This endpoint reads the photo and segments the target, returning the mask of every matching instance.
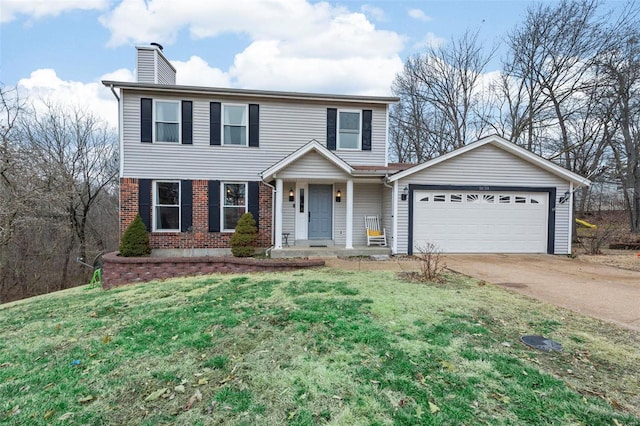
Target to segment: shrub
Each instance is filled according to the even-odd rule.
[[[241,216],[236,226],[234,235],[231,237],[230,242],[232,254],[237,257],[251,257],[255,252],[255,245],[258,235],[256,224],[252,214],[248,212]]]
[[[416,257],[420,262],[420,279],[423,281],[428,281],[439,282],[443,280],[443,272],[446,267],[441,258],[441,252],[438,247],[438,246],[429,242],[422,246],[416,246],[416,248],[419,253]]]
[[[119,249],[120,255],[125,257],[148,256],[151,252],[149,241],[149,237],[145,225],[138,213],[134,219],[124,232]]]

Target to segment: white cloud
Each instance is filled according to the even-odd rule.
[[[86,83],[74,81],[66,81],[60,78],[53,69],[39,69],[30,73],[30,77],[21,79],[17,84],[21,97],[28,98],[33,103],[36,110],[42,109],[43,102],[52,102],[56,104],[81,108],[91,112],[105,121],[111,126],[117,127],[118,121],[118,109],[117,102],[109,88],[104,87],[100,81]],[[133,81],[134,77],[130,70],[120,69],[102,76],[99,80]]]
[[[108,0],[2,0],[2,6],[0,9],[0,22],[4,23],[12,21],[19,15],[25,15],[37,19],[47,16],[56,16],[66,11],[78,9],[83,10],[105,10],[109,4]]]
[[[189,60],[185,62],[181,61],[171,61],[177,71],[176,79],[177,84],[184,85],[208,86],[215,87],[227,87],[231,86],[229,74],[217,68],[210,67],[208,63],[198,56],[191,56]]]
[[[388,95],[390,91],[390,83],[403,66],[401,59],[397,56],[374,58],[359,57],[336,59],[319,57],[313,58],[305,58],[289,54],[283,49],[277,41],[254,42],[246,51],[237,55],[230,73],[234,78],[237,86],[245,88],[318,92],[346,93],[368,95]]]
[[[436,49],[446,44],[447,40],[443,38],[437,36],[432,32],[427,32],[423,38],[423,39],[416,43],[412,46],[417,49],[428,49],[432,48]]]
[[[111,31],[110,46],[158,41],[168,46],[174,42],[179,32],[187,30],[194,39],[212,38],[224,33],[243,34],[249,36],[250,41],[244,50],[236,54],[233,65],[227,70],[214,69],[198,57],[193,57],[186,63],[175,62],[179,83],[210,85],[214,82],[244,88],[364,93],[387,93],[394,76],[403,67],[399,54],[404,46],[405,39],[396,32],[377,29],[366,15],[382,17],[380,8],[364,6],[359,13],[323,2],[312,4],[305,0],[272,0],[268,2],[256,2],[251,0],[217,1],[184,0],[179,2],[167,0],[123,0],[120,4],[100,18],[101,23]],[[170,58],[170,49],[164,51]]]
[[[425,22],[430,21],[433,19],[427,15],[420,9],[415,8],[417,9],[412,9],[408,10],[408,16],[414,19],[419,20]]]
[[[386,16],[384,10],[378,7],[370,5],[362,5],[361,10],[365,15],[369,16],[375,20],[378,21],[382,21],[380,22],[386,21]]]

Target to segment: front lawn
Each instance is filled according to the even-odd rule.
[[[208,276],[135,285],[107,291],[80,288],[0,306],[0,421],[11,425],[66,424],[116,425],[131,424],[156,425],[241,424],[252,425],[369,424],[483,424],[640,425],[640,335],[626,330],[452,274],[443,285],[406,282],[389,272],[345,272],[326,268],[292,273]],[[562,353],[543,353],[518,343],[522,334],[542,334],[563,344]]]

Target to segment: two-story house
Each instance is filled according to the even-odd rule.
[[[398,99],[391,97],[350,96],[181,86],[175,85],[176,71],[158,46],[137,46],[137,82],[103,81],[106,86],[113,88],[119,100],[120,132],[120,226],[122,232],[139,211],[149,231],[151,245],[157,254],[162,250],[177,254],[197,248],[197,254],[219,254],[228,252],[230,239],[239,217],[247,211],[253,214],[259,229],[259,244],[262,248],[316,244],[350,248],[365,244],[364,215],[369,214],[391,219],[390,188],[383,185],[383,179],[389,172],[387,157],[388,109]]]
[[[200,87],[176,85],[176,71],[158,45],[137,47],[137,82],[102,81],[118,98],[120,130],[120,227],[121,233],[139,212],[150,233],[151,246],[156,254],[183,254],[212,255],[229,253],[229,241],[240,215],[251,211],[259,227],[258,245],[280,255],[288,246],[329,246],[345,250],[366,246],[365,215],[378,216],[386,230],[390,253],[413,253],[430,241],[446,252],[514,252],[569,253],[571,249],[571,194],[574,187],[588,181],[501,138],[489,137],[431,161],[405,169],[388,163],[389,106],[399,100],[394,97],[355,96]]]

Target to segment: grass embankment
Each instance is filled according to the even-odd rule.
[[[125,287],[104,292],[98,289],[76,289],[0,307],[0,422],[16,425],[59,424],[181,424],[405,424],[554,424],[625,425],[640,424],[640,340],[636,334],[457,276],[450,276],[445,284],[423,284],[404,282],[391,273],[345,272],[325,269],[286,274],[200,277]],[[550,354],[532,350],[517,342],[521,334],[543,334],[564,344],[564,352]]]

